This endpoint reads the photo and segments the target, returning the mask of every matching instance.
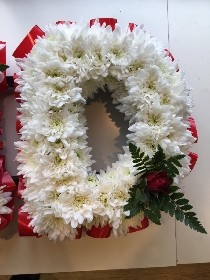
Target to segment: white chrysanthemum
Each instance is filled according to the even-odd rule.
[[[0,214],[8,214],[12,212],[12,210],[8,207],[5,205],[12,200],[11,193],[12,192],[3,192],[3,190],[5,186],[0,186]],[[1,223],[1,217],[0,219],[0,225]]]
[[[131,133],[126,137],[150,157],[152,157],[159,144],[168,157],[182,153],[186,155],[194,140],[188,129],[188,118],[191,113],[192,102],[189,97],[189,88],[186,84],[183,73],[177,70],[177,64],[165,55],[165,47],[138,26],[132,32],[116,27],[113,33],[110,27],[101,26],[97,22],[91,28],[78,24],[68,24],[50,25],[46,27],[45,37],[37,39],[36,44],[25,59],[17,59],[17,63],[22,69],[17,80],[22,99],[20,120],[22,125],[21,132],[21,141],[15,143],[19,151],[17,158],[20,163],[18,170],[23,175],[26,188],[22,193],[25,203],[22,210],[28,212],[32,219],[30,225],[34,227],[34,231],[40,234],[47,234],[50,239],[55,239],[75,238],[76,228],[82,225],[89,229],[93,225],[111,225],[115,235],[126,234],[130,226],[137,227],[143,218],[142,213],[130,219],[125,218],[130,214],[124,211],[124,207],[128,202],[130,188],[138,181],[137,170],[133,166],[132,160],[128,147],[124,147],[124,154],[120,155],[118,161],[97,174],[90,168],[93,163],[87,141],[87,129],[84,114],[84,108],[87,98],[92,98],[98,88],[108,87],[112,94],[113,102],[129,121]],[[181,160],[182,166],[179,170],[179,175],[174,179],[177,184],[189,173],[189,156]]]

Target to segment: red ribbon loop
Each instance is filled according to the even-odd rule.
[[[21,176],[19,176],[18,188],[17,195],[18,198],[22,198],[22,192],[25,188],[25,185],[23,181],[23,177]]]
[[[30,217],[29,219],[28,217],[28,213],[24,212],[21,211],[21,206],[18,211],[18,228],[19,236],[34,236],[38,238],[41,237],[41,236],[34,232],[33,229],[29,224],[31,221]],[[82,236],[83,227],[79,228],[77,228],[77,235],[76,235],[75,239],[80,239]]]
[[[39,235],[38,234],[33,232],[33,228],[29,226],[29,224],[31,220],[32,219],[28,219],[28,213],[24,212],[21,211],[21,208],[19,208],[18,213],[18,225],[19,235],[22,236],[34,236],[39,237]]]
[[[129,233],[133,233],[139,231],[140,231],[147,228],[149,225],[149,221],[147,217],[146,217],[141,221],[141,225],[135,228],[133,227],[129,227],[128,232]]]
[[[14,191],[16,187],[15,183],[12,178],[10,174],[6,171],[4,171],[2,179],[2,184],[6,186],[4,189],[5,191],[9,192]]]
[[[195,121],[193,117],[189,117],[188,122],[189,120],[190,125],[188,129],[191,133],[194,138],[196,139],[195,142],[196,144],[198,140],[198,135],[196,127],[196,125]]]
[[[5,215],[0,215],[1,222],[0,225],[0,230],[4,229],[8,224],[10,222],[3,216]]]
[[[77,228],[77,234],[75,238],[76,239],[80,239],[82,237],[83,227],[79,227],[81,228]]]
[[[24,58],[31,50],[35,44],[35,41],[39,35],[41,38],[45,34],[36,24],[30,31],[27,35],[19,45],[14,52],[13,55],[16,58]]]
[[[92,227],[90,230],[86,230],[86,234],[91,237],[96,238],[106,238],[110,237],[112,229],[112,226],[111,228],[108,224],[102,227],[100,225],[99,227],[93,226]]]
[[[114,31],[116,23],[117,23],[117,19],[113,18],[94,18],[96,19],[91,19],[90,22],[90,27],[97,21],[101,24],[99,25],[103,25],[105,22],[105,26],[111,26],[112,30],[113,31]]]
[[[188,155],[190,158],[190,165],[189,166],[191,170],[191,172],[194,167],[196,163],[198,158],[198,154],[191,152],[190,151]]]

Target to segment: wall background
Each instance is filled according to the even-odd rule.
[[[191,93],[195,104],[194,115],[199,133],[199,143],[194,145],[193,151],[199,153],[199,161],[192,173],[184,183],[184,189],[194,208],[208,232],[210,232],[210,222],[208,216],[209,211],[210,189],[209,154],[210,130],[208,125],[210,118],[210,87],[209,83],[210,47],[210,2],[206,0],[199,1],[193,0],[134,0],[128,1],[122,0],[108,1],[62,0],[29,1],[19,0],[0,0],[0,39],[7,42],[7,62],[10,66],[7,75],[13,75],[18,69],[11,55],[30,29],[36,24],[43,29],[45,24],[62,20],[67,20],[88,22],[90,18],[101,17],[115,17],[121,25],[126,26],[128,22],[143,23],[147,30],[165,44],[179,61],[180,69],[185,70],[187,82],[195,89]],[[125,238],[102,240],[87,238],[71,242],[53,243],[44,238],[19,237],[16,231],[17,225],[17,218],[0,234],[0,274],[11,274],[49,272],[61,272],[91,270],[132,268],[145,267],[171,266],[182,263],[210,262],[210,235],[205,236],[192,231],[168,216],[163,215],[162,226],[151,225],[148,229]],[[107,111],[104,101],[92,103],[87,109],[90,129],[90,142],[94,149],[95,157],[98,161],[97,168],[114,160],[112,154],[120,152],[115,140],[119,138],[123,144],[127,125],[117,116],[122,125],[116,123]],[[4,125],[6,146],[4,151],[7,155],[7,168],[14,176],[16,172],[15,153],[13,143],[17,138],[15,131],[15,113],[16,104],[11,94],[0,98],[0,103],[4,110]],[[107,143],[104,151],[100,148],[103,137]],[[93,131],[99,131],[102,125],[104,129],[99,133],[100,138],[95,137]],[[96,111],[101,122],[94,121]]]

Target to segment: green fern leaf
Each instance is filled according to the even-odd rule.
[[[8,67],[9,69],[9,66],[4,64],[0,64],[0,72],[2,72],[6,70]]]

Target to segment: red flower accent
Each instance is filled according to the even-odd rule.
[[[147,190],[153,192],[159,192],[168,193],[170,184],[172,183],[172,178],[168,176],[167,172],[163,171],[155,171],[146,175],[147,186]]]

